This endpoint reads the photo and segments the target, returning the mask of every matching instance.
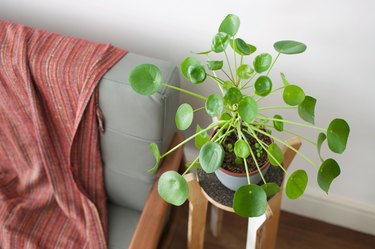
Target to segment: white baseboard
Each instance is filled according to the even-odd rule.
[[[332,224],[354,230],[373,235],[375,235],[375,207],[360,203],[331,194],[327,195],[321,191],[317,191],[313,189],[307,189],[304,195],[296,200],[291,200],[283,196],[282,205],[282,210],[300,215],[319,220]]]

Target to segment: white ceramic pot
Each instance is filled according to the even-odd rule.
[[[246,185],[248,184],[247,179],[246,173],[241,174],[239,173],[234,173],[224,169],[220,167],[219,169],[215,171],[215,173],[218,178],[223,185],[232,190],[235,191],[242,186]],[[260,175],[258,171],[254,171],[250,172],[250,180],[251,184],[256,184],[260,182],[262,180]],[[270,164],[271,163],[267,162],[261,167],[260,168],[263,175],[265,175],[269,168]]]

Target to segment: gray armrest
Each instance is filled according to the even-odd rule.
[[[157,143],[162,153],[166,150],[176,130],[174,122],[174,116],[178,105],[179,93],[173,90],[164,88],[152,96],[140,96],[132,90],[128,80],[129,73],[136,65],[144,63],[151,63],[156,65],[161,69],[166,83],[171,83],[178,86],[178,76],[176,67],[164,61],[129,53],[102,77],[99,87],[99,102],[104,118],[104,135],[101,139],[102,158],[104,162],[106,190],[110,201],[116,204],[138,210],[142,209],[155,176],[147,173],[148,169],[152,168],[155,162],[149,150],[149,143]]]

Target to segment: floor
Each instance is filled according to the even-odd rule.
[[[325,223],[285,212],[282,212],[280,220],[279,233],[276,249],[375,249],[375,237]],[[247,219],[242,218],[230,213],[225,212],[223,220],[223,227],[221,236],[215,239],[208,230],[206,230],[205,249],[238,249],[245,248],[246,240]],[[164,249],[186,249],[186,243],[188,207],[186,204],[174,210],[175,214],[173,223],[174,227],[174,235],[164,239],[161,248]]]

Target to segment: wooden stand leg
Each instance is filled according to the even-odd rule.
[[[209,205],[211,206],[210,211],[210,229],[212,233],[212,235],[216,238],[218,238],[220,234],[222,229],[222,225],[224,210],[221,209],[213,205]]]
[[[196,178],[195,174],[190,173],[185,176],[189,186],[189,208],[188,231],[188,249],[203,249],[204,243],[205,228],[206,224],[207,209],[208,201],[201,191],[200,186]]]
[[[282,195],[283,194],[279,193],[273,197],[268,203],[271,209],[273,214],[272,219],[265,223],[263,227],[261,239],[262,249],[275,249],[276,242],[278,231],[280,212],[281,199]]]

